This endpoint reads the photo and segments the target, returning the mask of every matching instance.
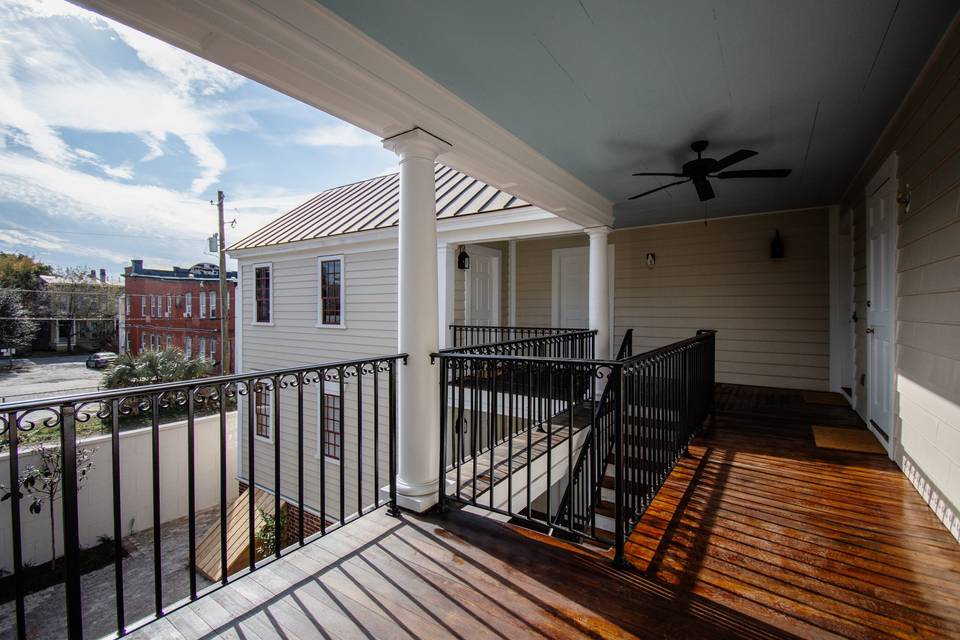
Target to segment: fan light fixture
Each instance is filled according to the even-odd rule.
[[[458,252],[457,261],[457,265],[458,269],[463,270],[470,270],[470,257],[466,250],[464,245],[460,245]]]

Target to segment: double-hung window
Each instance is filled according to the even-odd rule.
[[[206,296],[204,292],[200,291],[198,295],[199,301],[199,318],[206,318]]]
[[[125,314],[128,318],[129,317],[131,312],[131,304],[130,297],[129,295],[125,295]]]
[[[202,336],[200,338],[199,336],[198,357],[201,358],[205,358],[206,354],[206,337]]]
[[[184,350],[185,356],[188,359],[192,357],[192,336],[185,336],[185,346]]]
[[[272,391],[267,389],[266,385],[262,383],[255,383],[253,397],[254,421],[255,435],[259,438],[268,440],[272,440]]]
[[[272,264],[262,264],[254,265],[254,269],[255,323],[262,324],[272,324],[272,298],[273,294],[272,277]]]
[[[166,348],[168,349],[172,348],[172,336],[168,335],[167,335],[165,339],[166,341]]]
[[[156,299],[155,295],[151,294],[150,297],[150,317],[157,317],[156,308]]]
[[[340,395],[339,382],[328,382],[318,390],[319,401],[318,422],[318,455],[322,455],[329,460],[339,462],[342,458],[343,439],[341,414],[342,410],[342,399]]]
[[[147,314],[146,309],[146,296],[141,293],[140,302],[140,306],[141,318],[145,318]]]
[[[185,311],[184,313],[185,317],[192,317],[192,293],[189,292],[185,294]]]
[[[327,256],[318,258],[319,303],[318,312],[318,326],[325,327],[345,327],[344,306],[343,269],[344,261],[343,256]]]
[[[171,315],[173,302],[173,298],[172,294],[168,294],[166,301],[166,308],[165,317],[169,318]]]
[[[209,302],[210,318],[213,319],[217,317],[217,293],[212,291],[209,294]]]
[[[147,337],[145,333],[141,333],[140,348],[140,352],[142,352],[146,351],[146,343]]]
[[[216,352],[217,340],[215,337],[210,339],[210,361],[216,361]]]

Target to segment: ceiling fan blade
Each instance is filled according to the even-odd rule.
[[[756,151],[741,149],[717,161],[713,168],[713,172],[721,171],[727,167],[759,154]]]
[[[678,173],[635,173],[631,176],[652,176],[673,177],[684,177],[684,174]]]
[[[644,192],[628,198],[629,200],[633,200],[653,193],[673,186],[685,183],[690,181],[690,179],[683,180],[667,184]]]
[[[771,169],[769,170],[748,170],[730,171],[722,172],[715,176],[719,179],[740,178],[781,178],[789,176],[792,170],[788,169]]]
[[[714,198],[715,194],[709,181],[705,179],[694,181],[694,182],[700,201],[706,201]]]

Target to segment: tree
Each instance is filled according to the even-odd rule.
[[[120,355],[114,364],[104,372],[101,385],[106,388],[118,388],[190,380],[210,376],[213,369],[212,364],[206,359],[188,359],[182,350],[175,348],[169,348],[162,351],[145,351],[135,356],[128,353]]]
[[[27,349],[31,344],[39,326],[37,322],[31,318],[30,313],[21,302],[21,297],[15,292],[9,289],[0,289],[0,348],[12,348],[20,350]]]
[[[60,447],[41,443],[33,451],[40,459],[39,465],[31,465],[19,477],[17,490],[20,500],[27,494],[32,498],[29,508],[30,513],[38,515],[42,512],[44,503],[48,504],[51,550],[51,568],[55,566],[56,558],[55,525],[55,514],[54,503],[61,493],[63,476],[62,457]],[[76,452],[77,478],[77,490],[79,491],[84,481],[94,466],[94,456],[97,448],[78,448]],[[12,492],[0,484],[4,494],[0,501],[6,501],[12,496]]]
[[[52,273],[52,267],[39,261],[32,257],[18,253],[6,253],[0,252],[0,288],[28,290],[37,290],[40,275],[48,275]]]

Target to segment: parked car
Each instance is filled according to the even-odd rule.
[[[113,352],[97,352],[92,354],[87,358],[86,363],[87,368],[102,368],[114,363],[119,356]]]

